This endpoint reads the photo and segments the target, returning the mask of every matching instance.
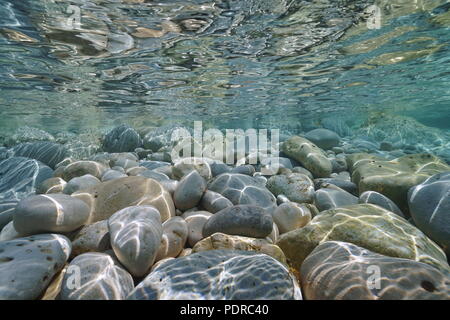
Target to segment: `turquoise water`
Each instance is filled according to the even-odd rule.
[[[450,128],[450,31],[450,15],[446,1],[335,1],[242,0],[178,1],[102,0],[56,1],[48,0],[0,0],[0,123],[2,134],[26,125],[46,130],[53,134],[66,131],[79,132],[108,128],[125,122],[136,127],[157,126],[173,123],[192,125],[194,120],[201,120],[211,125],[223,128],[279,128],[295,132],[336,120],[364,125],[367,118],[382,114],[411,117],[423,125],[448,132]],[[381,29],[369,29],[361,14],[364,8],[374,3],[381,7]],[[68,5],[79,7],[80,25],[78,29],[68,26]]]

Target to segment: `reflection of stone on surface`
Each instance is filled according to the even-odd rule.
[[[37,40],[19,31],[11,29],[5,28],[1,28],[0,30],[0,34],[1,34],[8,39],[13,41],[34,43],[38,42]]]
[[[344,242],[329,241],[320,245],[307,257],[302,265],[300,274],[302,289],[305,299],[318,300],[354,300],[403,299],[401,300],[421,299],[425,300],[436,299],[450,300],[450,278],[433,267],[416,261],[389,257],[377,254],[358,246]],[[372,270],[379,270],[378,274]]]

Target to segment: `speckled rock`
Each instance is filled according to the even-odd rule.
[[[62,145],[57,143],[49,142],[33,142],[29,143],[23,143],[16,146],[12,149],[13,156],[18,157],[24,157],[34,159],[39,161],[47,165],[52,168],[55,168],[56,164],[57,164],[65,158],[67,154],[66,148]]]
[[[39,195],[31,196],[19,202],[15,210],[13,218],[15,229],[22,235],[27,235],[56,232],[56,233],[73,231],[86,223],[89,217],[89,207],[82,201],[67,195],[59,194],[51,194],[47,195]]]
[[[117,212],[108,219],[108,226],[110,234],[111,245],[118,259],[133,276],[140,277],[145,275],[153,264],[161,242],[163,231],[161,221],[160,214],[156,208],[152,206],[135,206],[128,207]]]
[[[209,218],[213,215],[209,212],[205,211],[191,211],[183,213],[182,218],[184,218],[188,225],[188,236],[187,243],[192,247],[199,241],[203,239],[203,230],[204,226]]]
[[[197,158],[191,157],[193,158],[185,158],[175,161],[172,171],[174,178],[180,180],[184,176],[194,170],[198,172],[204,179],[208,181],[212,176],[211,169],[209,163],[205,159],[201,158]]]
[[[364,164],[360,162],[353,166],[352,181],[358,185],[360,193],[367,191],[375,191],[384,195],[393,201],[400,208],[403,213],[408,214],[407,194],[410,188],[423,182],[432,175],[448,171],[450,171],[450,167],[437,157],[426,154],[417,154],[415,155],[409,155],[390,161],[370,161]]]
[[[400,216],[404,218],[405,217],[404,215],[395,203],[385,196],[377,192],[373,191],[367,191],[363,193],[362,193],[359,198],[359,203],[368,203],[372,204],[377,205]]]
[[[189,173],[182,178],[179,183],[173,197],[174,203],[176,207],[181,210],[187,210],[192,208],[196,206],[200,201],[206,189],[206,183],[204,179],[198,172],[194,170]]]
[[[103,253],[84,253],[74,258],[69,265],[63,279],[63,283],[58,298],[61,300],[121,300],[126,298],[129,293],[134,289],[133,277],[117,263],[110,255]]]
[[[86,202],[90,208],[90,215],[88,223],[92,223],[98,221],[108,219],[111,215],[120,210],[127,207],[137,205],[151,205],[157,208],[161,215],[161,221],[165,221],[175,215],[175,209],[171,195],[155,180],[137,176],[135,177],[128,177],[117,179],[102,183],[93,187],[72,194],[72,196],[80,199]]]
[[[189,230],[187,222],[182,218],[177,216],[170,219],[163,223],[162,227],[163,229],[163,233],[160,246],[156,256],[155,262],[169,257],[177,257],[184,248],[187,240]]]
[[[278,227],[279,231],[281,234],[303,227],[312,220],[312,215],[310,209],[304,205],[293,202],[289,202],[281,204],[274,212],[273,217],[274,221]]]
[[[71,258],[87,252],[103,252],[107,250],[111,249],[110,238],[107,220],[102,220],[89,225],[83,227],[79,230],[73,235],[72,246],[72,251]]]
[[[284,252],[289,262],[295,269],[299,270],[305,258],[320,244],[326,241],[338,241],[349,242],[377,253],[389,256],[414,260],[428,264],[445,271],[449,269],[444,252],[420,231],[404,219],[395,214],[380,207],[370,204],[359,204],[351,206],[320,212],[309,224],[302,228],[283,234],[277,244]]]
[[[284,264],[286,264],[286,259],[281,249],[277,246],[264,239],[259,239],[247,237],[229,235],[221,233],[214,233],[214,234],[196,243],[196,244],[192,249],[192,253],[213,250],[230,250],[249,251],[253,251],[266,254],[274,258]]]
[[[132,291],[127,299],[136,300],[164,300],[169,299],[176,300],[180,299],[195,300],[201,299],[208,300],[256,300],[261,299],[284,300],[301,299],[301,293],[296,280],[284,265],[267,255],[248,251],[213,250],[193,254],[180,258],[168,260],[157,267]],[[226,277],[227,281],[222,280]]]
[[[409,190],[408,197],[410,212],[416,226],[433,240],[443,247],[449,258],[450,256],[450,171],[432,176],[421,184]]]
[[[201,200],[201,206],[209,212],[214,213],[215,213],[223,209],[233,206],[233,203],[229,200],[220,194],[216,192],[209,190],[207,190],[203,195],[203,196]]]
[[[272,232],[273,226],[273,220],[271,214],[262,208],[260,207],[249,205],[237,205],[232,207],[226,208],[214,214],[206,223],[203,228],[203,236],[207,237],[217,232],[233,235],[244,236],[258,238],[263,238],[267,236]]]
[[[67,183],[63,191],[64,194],[66,194],[70,195],[75,192],[77,191],[86,189],[99,184],[102,182],[97,178],[89,174],[87,174],[80,177],[76,177],[67,182]]]
[[[133,151],[137,148],[142,146],[142,140],[137,132],[132,128],[126,125],[122,125],[113,129],[105,135],[103,143],[103,149],[108,152],[128,152]]]
[[[299,203],[313,203],[314,199],[314,193],[315,193],[313,181],[305,175],[297,173],[293,173],[288,175],[278,175],[270,177],[267,182],[266,187],[276,196],[280,195],[284,195],[291,201]]]
[[[69,257],[71,248],[70,241],[64,236],[53,234],[41,234],[37,235],[0,242],[0,300],[28,300],[37,299],[49,284],[55,274],[61,270]]]
[[[297,136],[293,136],[283,143],[281,149],[286,155],[292,158],[300,163],[313,174],[314,177],[318,178],[325,177],[329,177],[332,172],[332,166],[331,162],[327,157],[325,153],[318,147],[310,141],[304,138]]]
[[[319,128],[320,129],[316,129],[309,131],[304,137],[319,147],[325,150],[328,150],[333,148],[339,146],[340,140],[340,138],[338,134],[332,131],[327,129]]]
[[[266,209],[267,211],[272,212],[276,207],[276,198],[265,186],[265,185],[255,178],[246,175],[225,173],[213,179],[208,185],[208,190],[216,192],[227,198],[235,205],[255,205]]]
[[[358,193],[358,189],[357,185],[349,180],[348,181],[340,178],[321,178],[319,179],[315,179],[314,182],[315,189],[320,189],[323,185],[327,185],[329,184],[334,185],[354,195],[359,195]]]
[[[357,197],[334,185],[330,184],[322,184],[321,189],[317,190],[315,194],[315,204],[319,211],[323,211],[340,207],[343,207],[351,205],[358,204],[359,200]]]
[[[346,242],[328,241],[317,246],[302,264],[300,275],[302,290],[307,300],[446,300],[450,300],[450,278],[435,268],[423,263],[405,259],[384,256]]]
[[[89,174],[99,179],[101,179],[102,176],[108,168],[104,165],[98,162],[92,161],[77,161],[72,163],[65,167],[61,177],[66,181],[69,181],[74,178],[83,176]]]

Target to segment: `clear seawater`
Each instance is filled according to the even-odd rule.
[[[363,123],[369,118],[383,115],[393,119],[397,116],[411,117],[421,124],[449,133],[450,127],[450,6],[447,1],[431,0],[355,1],[309,0],[75,0],[0,0],[0,135],[24,126],[36,127],[52,133],[106,129],[124,122],[136,127],[157,126],[175,123],[188,125],[197,120],[222,128],[279,128],[294,132],[325,121],[352,119]],[[363,9],[374,3],[381,9],[381,28],[370,29],[362,14]],[[68,12],[69,4],[80,9],[80,28],[68,22],[73,13]]]

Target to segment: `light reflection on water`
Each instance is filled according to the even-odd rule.
[[[0,127],[3,132],[26,124],[53,132],[101,128],[124,122],[137,126],[155,126],[171,123],[191,123],[196,119],[220,127],[273,127],[299,130],[309,122],[320,122],[328,118],[351,118],[364,120],[368,116],[381,112],[411,116],[428,126],[450,130],[450,67],[449,40],[450,12],[444,1],[375,1],[382,10],[382,29],[369,30],[361,12],[374,1],[200,0],[186,1],[102,0],[26,0],[22,1],[2,0],[0,4]],[[69,5],[79,6],[81,15],[81,29],[72,29],[67,24]]]

